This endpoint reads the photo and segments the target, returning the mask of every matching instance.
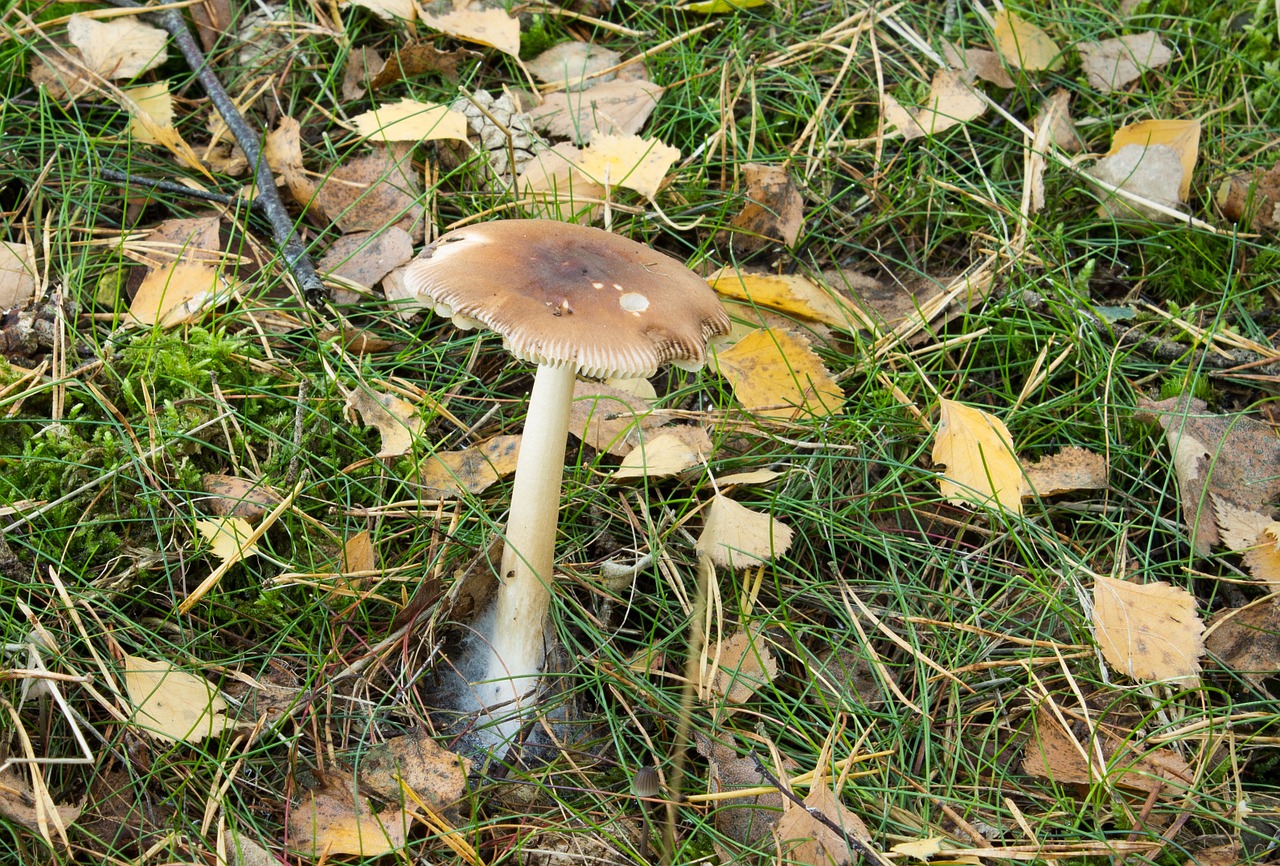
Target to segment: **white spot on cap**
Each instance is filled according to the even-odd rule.
[[[595,289],[602,289],[605,285],[601,282],[593,282],[592,285]]]
[[[619,296],[619,302],[622,309],[627,312],[637,314],[647,309],[649,305],[649,300],[645,295],[634,292],[628,292]]]

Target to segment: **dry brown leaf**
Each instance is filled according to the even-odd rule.
[[[715,291],[722,296],[739,299],[794,315],[821,322],[850,333],[867,327],[866,317],[854,303],[834,290],[820,286],[800,274],[747,273],[730,267],[724,267],[706,279]]]
[[[605,83],[613,78],[613,74],[588,78],[601,71],[616,65],[622,60],[622,55],[615,51],[589,42],[567,41],[554,46],[526,62],[525,67],[541,81],[562,85],[569,91],[580,90],[586,86]]]
[[[379,231],[390,225],[401,226],[414,240],[421,239],[425,216],[421,196],[422,180],[408,159],[398,160],[385,148],[376,148],[374,153],[351,160],[336,167],[320,183],[309,203],[344,233],[363,231]]]
[[[535,128],[554,138],[565,138],[580,146],[591,141],[594,135],[631,135],[639,132],[652,113],[664,91],[662,87],[645,80],[617,80],[591,86],[583,91],[549,93],[541,105],[529,110],[528,115]]]
[[[465,8],[455,7],[442,15],[424,15],[421,20],[427,26],[458,39],[492,47],[514,57],[518,57],[520,46],[520,32],[519,21],[500,8],[482,8],[474,4]]]
[[[1215,614],[1209,621],[1205,641],[1206,651],[1256,686],[1280,671],[1280,601],[1271,599],[1241,608],[1231,608]]]
[[[247,543],[254,530],[244,518],[233,516],[216,519],[205,519],[197,520],[195,525],[200,534],[210,545],[211,552],[222,562],[233,564],[258,553],[256,543]]]
[[[1192,685],[1198,682],[1203,644],[1204,625],[1197,612],[1195,597],[1185,590],[1163,582],[1139,584],[1098,574],[1095,581],[1093,623],[1095,636],[1105,660],[1118,672],[1138,681],[1172,681]]]
[[[412,22],[418,17],[416,3],[412,0],[344,0],[343,6],[356,6],[367,9],[384,20],[402,20]]]
[[[371,288],[385,277],[394,269],[409,262],[413,256],[412,241],[407,233],[397,225],[378,232],[355,232],[341,236],[331,244],[315,267],[322,274],[333,274],[365,288]]]
[[[424,103],[406,98],[394,103],[385,104],[353,117],[351,122],[361,136],[381,141],[399,141],[420,142],[446,139],[467,142],[467,119],[463,114],[443,105]]]
[[[375,90],[394,84],[406,79],[427,74],[436,74],[455,83],[459,79],[458,65],[463,62],[480,56],[475,52],[460,48],[444,52],[429,43],[405,45],[390,55],[385,64],[372,77],[370,87]],[[371,60],[370,69],[375,65]]]
[[[29,244],[16,242],[0,241],[0,313],[26,303],[33,298],[37,287],[34,249]]]
[[[812,809],[843,829],[849,837],[864,843],[871,838],[869,829],[859,817],[844,806],[828,784],[815,784],[804,799],[805,809],[793,806],[789,808],[778,822],[775,833],[784,854],[782,862],[807,866],[846,866],[862,860],[861,852],[851,847],[845,838],[820,821],[808,810]]]
[[[389,739],[383,743],[371,747],[363,754],[359,767],[359,782],[362,787],[392,803],[400,803],[404,796],[403,784],[436,813],[449,817],[456,813],[458,805],[468,791],[467,779],[473,761],[441,746],[422,728],[417,728],[409,733]]]
[[[229,0],[202,0],[189,7],[195,30],[206,54],[212,52],[220,36],[228,31],[233,17]]]
[[[954,504],[998,506],[1016,514],[1022,514],[1021,494],[1024,483],[1021,467],[1013,449],[1012,437],[1003,422],[985,411],[943,398],[940,402],[940,418],[932,455],[933,463],[947,467],[938,479],[942,495]]]
[[[704,681],[709,682],[713,692],[732,704],[742,704],[750,700],[757,691],[772,682],[778,673],[778,664],[761,633],[758,627],[750,630],[740,629],[732,636],[707,649],[707,657],[710,663],[704,674]]]
[[[223,260],[220,236],[220,220],[218,216],[166,219],[149,232],[142,243],[135,245],[125,245],[123,250],[129,257],[141,262],[151,264],[173,262],[178,260],[216,265]]]
[[[1064,88],[1060,88],[1042,102],[1040,110],[1033,121],[1033,129],[1037,131],[1046,123],[1050,123],[1049,140],[1066,153],[1079,153],[1084,149],[1085,143],[1076,128],[1069,111],[1070,93]]]
[[[223,292],[219,271],[203,263],[180,260],[149,271],[142,281],[130,305],[129,318],[133,323],[148,326],[169,327],[193,321],[218,300]]]
[[[1079,742],[1061,726],[1052,712],[1042,708],[1036,712],[1036,724],[1032,738],[1027,744],[1022,764],[1023,772],[1063,784],[1091,785],[1103,779],[1114,785],[1155,794],[1164,793],[1169,799],[1184,794],[1193,777],[1192,769],[1177,752],[1166,748],[1155,748],[1136,753],[1134,739],[1101,732],[1101,744],[1090,741]],[[1100,748],[1104,764],[1099,766],[1097,754]]]
[[[656,139],[645,139],[635,135],[608,135],[596,134],[580,155],[578,167],[586,176],[608,188],[624,187],[635,191],[651,200],[655,198],[668,170],[680,156],[680,151]]]
[[[1104,456],[1077,446],[1070,446],[1055,454],[1046,456],[1032,464],[1024,465],[1025,479],[1024,496],[1034,495],[1049,496],[1080,490],[1106,489],[1108,482],[1106,461]]]
[[[1217,493],[1211,493],[1210,498],[1215,522],[1219,530],[1219,539],[1222,545],[1231,550],[1243,551],[1265,543],[1262,534],[1270,529],[1275,522],[1269,515],[1239,506]]]
[[[1147,120],[1121,127],[1114,134],[1108,156],[1114,156],[1124,148],[1132,146],[1147,147],[1165,146],[1171,149],[1178,158],[1181,168],[1179,177],[1178,200],[1185,201],[1189,198],[1190,186],[1198,154],[1201,125],[1200,120]]]
[[[526,212],[531,217],[586,224],[594,222],[603,209],[604,187],[590,179],[578,169],[577,163],[581,156],[581,150],[568,142],[562,142],[549,149],[541,151],[525,164],[517,180],[521,198],[526,201]]]
[[[1045,31],[1005,8],[994,13],[994,39],[996,49],[1010,66],[1029,71],[1056,70],[1062,67],[1064,59],[1057,44]]]
[[[437,452],[424,459],[419,469],[419,484],[439,496],[459,496],[465,493],[479,494],[501,478],[515,471],[521,440],[519,435],[503,435],[466,449],[448,452]]]
[[[355,101],[362,98],[374,79],[383,71],[387,62],[373,47],[361,47],[351,50],[344,65],[341,91],[344,101]]]
[[[282,498],[276,491],[258,481],[232,476],[217,474],[207,474],[201,477],[203,489],[209,496],[203,501],[204,509],[215,516],[240,518],[252,525],[261,520],[267,513],[281,502]]]
[[[757,415],[776,418],[820,417],[836,413],[842,408],[844,393],[805,338],[779,329],[758,329],[745,336],[730,348],[716,353],[715,360],[717,371],[730,382],[737,398],[744,408]]]
[[[1154,32],[1147,31],[1122,36],[1097,42],[1081,42],[1076,46],[1081,56],[1082,68],[1090,85],[1096,90],[1106,93],[1118,90],[1141,77],[1145,71],[1163,66],[1172,58],[1172,53]]]
[[[926,136],[936,135],[946,130],[979,117],[985,112],[986,104],[973,89],[962,74],[953,70],[940,70],[933,76],[928,102],[914,113],[914,121]]]
[[[626,456],[612,477],[616,480],[645,477],[654,478],[671,476],[698,465],[711,453],[712,443],[706,430],[702,427],[684,426],[662,428],[655,436],[647,437]]]
[[[763,841],[768,839],[781,814],[782,796],[777,792],[747,797],[730,797],[713,803],[711,818],[720,838],[712,840],[722,863],[733,862],[735,856],[745,849],[758,850]],[[756,788],[767,784],[752,759],[740,757],[729,747],[698,732],[694,734],[696,750],[707,760],[709,774],[709,792],[715,794],[726,794],[736,789]]]
[[[349,393],[346,403],[346,409],[356,411],[365,425],[375,427],[381,435],[381,447],[376,457],[398,456],[411,451],[416,436],[421,432],[422,421],[414,404],[396,396],[363,388],[357,388]]]
[[[48,813],[42,815],[37,796],[31,784],[17,766],[10,766],[0,773],[0,816],[13,823],[34,832],[44,835],[49,826]],[[84,805],[51,804],[46,800],[45,809],[52,805],[63,828],[77,822],[84,809]],[[54,841],[46,836],[46,841],[52,845]]]
[[[719,232],[717,239],[722,242],[727,241],[739,255],[749,255],[775,243],[790,247],[795,246],[803,221],[803,200],[787,166],[760,165],[748,163],[741,167],[747,187],[745,194],[747,201],[730,222],[731,230]]]
[[[79,50],[86,66],[103,77],[111,80],[133,78],[166,62],[168,36],[164,31],[140,21],[137,16],[121,17],[101,22],[78,12],[68,19],[67,31],[68,39]]]
[[[790,546],[793,534],[791,528],[767,514],[751,510],[737,502],[717,493],[706,510],[703,530],[696,543],[697,552],[710,557],[714,564],[724,567],[738,569],[761,564],[774,557],[783,555]]]
[[[1206,555],[1222,536],[1215,515],[1215,495],[1236,508],[1271,516],[1271,504],[1280,494],[1280,477],[1274,467],[1280,464],[1280,442],[1269,425],[1243,415],[1218,415],[1207,413],[1204,401],[1184,396],[1157,402],[1139,400],[1137,418],[1157,421],[1163,428],[1172,458],[1182,503],[1183,518],[1197,554]]]
[[[322,785],[305,793],[300,801],[290,812],[288,824],[291,844],[294,849],[317,862],[328,862],[332,855],[356,855],[374,857],[392,853],[404,847],[412,816],[404,809],[387,808],[376,814],[370,808],[365,797],[351,781],[335,774],[327,777]]]
[[[969,48],[963,49],[944,39],[942,43],[944,57],[951,68],[968,70],[981,79],[1001,88],[1010,89],[1015,86],[1015,82],[1006,70],[1000,57],[996,52],[984,49]]]
[[[168,662],[129,655],[124,655],[125,685],[130,701],[136,709],[131,721],[145,733],[159,741],[193,743],[205,738],[219,735],[236,724],[226,716],[227,704],[208,681],[179,669]]]
[[[624,458],[639,442],[640,433],[663,426],[664,420],[653,416],[651,404],[631,393],[597,382],[580,381],[575,383],[574,396],[570,419],[570,432],[596,451],[602,451]]]
[[[1275,233],[1280,230],[1280,162],[1267,169],[1257,168],[1252,171],[1233,174],[1224,181],[1215,196],[1215,202],[1226,219],[1243,224],[1246,230]]]

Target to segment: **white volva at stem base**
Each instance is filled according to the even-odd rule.
[[[500,573],[502,584],[498,594],[492,632],[488,637],[492,655],[485,667],[484,683],[474,686],[481,703],[496,720],[495,742],[509,741],[520,728],[545,658],[545,622],[553,584],[554,553],[569,417],[576,372],[573,365],[540,365],[536,372],[518,458]]]

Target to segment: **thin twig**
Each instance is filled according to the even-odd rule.
[[[175,182],[143,178],[110,169],[103,168],[98,171],[99,176],[105,180],[123,184],[136,185],[197,199],[214,202],[229,206],[237,203],[237,198],[229,195],[189,187]],[[252,207],[261,208],[257,201],[247,203]]]

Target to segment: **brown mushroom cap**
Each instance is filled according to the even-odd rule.
[[[509,350],[517,357],[540,364],[572,363],[587,377],[650,376],[665,362],[691,370],[703,366],[707,339],[729,332],[729,318],[707,283],[676,260],[649,247],[599,229],[548,220],[499,220],[458,229],[442,235],[405,274],[406,286],[431,303],[438,314],[450,316],[459,327],[475,327],[478,322],[502,335]]]

